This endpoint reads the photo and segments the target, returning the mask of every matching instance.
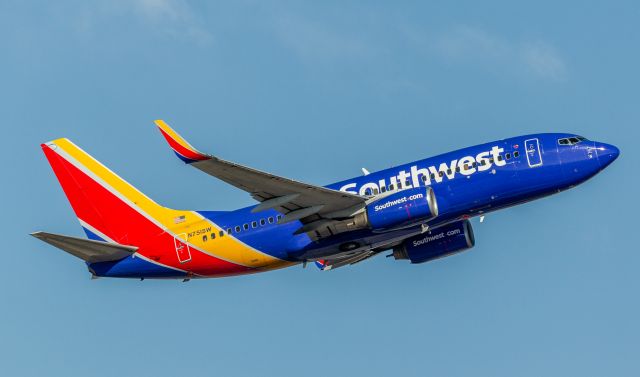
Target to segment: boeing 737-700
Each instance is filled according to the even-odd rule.
[[[107,168],[69,140],[62,138],[40,145],[88,238],[82,238],[37,231],[32,235],[83,260],[94,277],[147,278],[174,278],[183,279],[232,276],[259,272],[313,262],[323,271],[363,261],[388,249],[395,259],[422,263],[473,248],[475,241],[469,218],[537,199],[569,189],[596,175],[618,157],[620,151],[613,145],[592,141],[574,134],[554,133],[524,135],[477,145],[372,173],[363,169],[364,175],[324,186],[306,183],[264,172],[200,152],[160,119],[156,124],[171,148],[184,163],[249,193],[259,204],[231,211],[198,211],[169,209],[158,204]]]

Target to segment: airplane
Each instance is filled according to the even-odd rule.
[[[154,122],[177,157],[186,164],[249,193],[258,204],[232,211],[195,211],[171,209],[158,204],[64,137],[45,143],[41,147],[88,238],[76,237],[37,231],[33,236],[84,260],[92,277],[182,279],[236,276],[313,263],[322,270],[330,270],[360,262],[386,251],[395,259],[419,264],[474,248],[475,238],[469,219],[544,197],[572,188],[599,173],[616,159],[620,152],[615,146],[567,133],[543,133],[519,136],[477,145],[375,172],[363,169],[364,175],[323,186],[298,181],[261,171],[200,152],[161,119]]]

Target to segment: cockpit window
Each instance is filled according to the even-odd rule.
[[[587,139],[585,138],[580,136],[576,136],[574,137],[564,138],[558,139],[558,144],[561,145],[575,145]]]

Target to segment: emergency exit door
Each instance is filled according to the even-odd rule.
[[[539,142],[540,141],[536,138],[532,139],[529,139],[524,142],[527,160],[529,167],[534,167],[543,165],[542,159]]]
[[[191,260],[191,256],[190,249],[187,243],[183,241],[180,237],[186,238],[186,234],[181,234],[174,238],[174,242],[175,248],[177,255],[177,257],[180,263],[185,263]]]

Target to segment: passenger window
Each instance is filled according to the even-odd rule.
[[[390,184],[389,186],[389,190],[391,191],[394,190],[395,186],[394,184]]]
[[[374,188],[373,191],[374,195],[378,195],[379,192],[377,188]]]
[[[493,164],[494,163],[494,159],[492,158],[490,158],[489,161],[490,164]]]
[[[215,233],[211,233],[210,237],[213,241],[216,237],[216,234]]]
[[[257,223],[256,221],[252,221],[251,225],[253,229],[254,228],[257,228]]]
[[[498,155],[497,157],[497,161],[502,161],[503,159],[502,155]]]
[[[487,164],[487,161],[483,159],[481,162],[482,167],[483,166]]]
[[[241,231],[241,227],[239,226],[235,226],[235,232],[238,233]]]
[[[273,217],[269,217],[268,219],[268,223],[271,224],[273,224],[274,220],[274,219]]]
[[[447,169],[447,174],[450,175],[452,174],[452,170],[451,169]]]
[[[267,223],[266,222],[265,219],[260,219],[260,225],[263,226]]]
[[[232,234],[232,229],[231,228],[227,228],[227,234]]]
[[[431,173],[430,176],[432,180],[435,179],[435,174],[433,173]]]
[[[511,158],[511,154],[510,153],[506,153],[505,157],[506,157],[507,160],[510,160]]]
[[[208,238],[207,239],[207,235],[203,235],[202,237],[202,241],[205,242],[207,242]]]
[[[427,180],[427,176],[425,175],[421,175],[421,180],[424,182],[428,181]]]
[[[455,169],[456,172],[460,172],[460,168],[458,165]]]
[[[444,172],[442,171],[439,172],[439,177],[443,177],[444,176]]]
[[[280,221],[282,219],[282,215],[277,215],[276,217],[277,221]]]
[[[243,228],[244,230],[248,230],[249,229],[249,225],[247,224],[243,224]]]
[[[224,232],[225,231],[221,230],[219,232],[219,237],[223,237],[224,236]]]
[[[515,151],[513,154],[514,157],[517,158],[519,157],[519,151]]]
[[[381,186],[380,189],[381,193],[382,193],[386,192],[386,188],[385,186]]]
[[[472,165],[475,169],[477,166],[477,162],[474,161],[472,164]]]

